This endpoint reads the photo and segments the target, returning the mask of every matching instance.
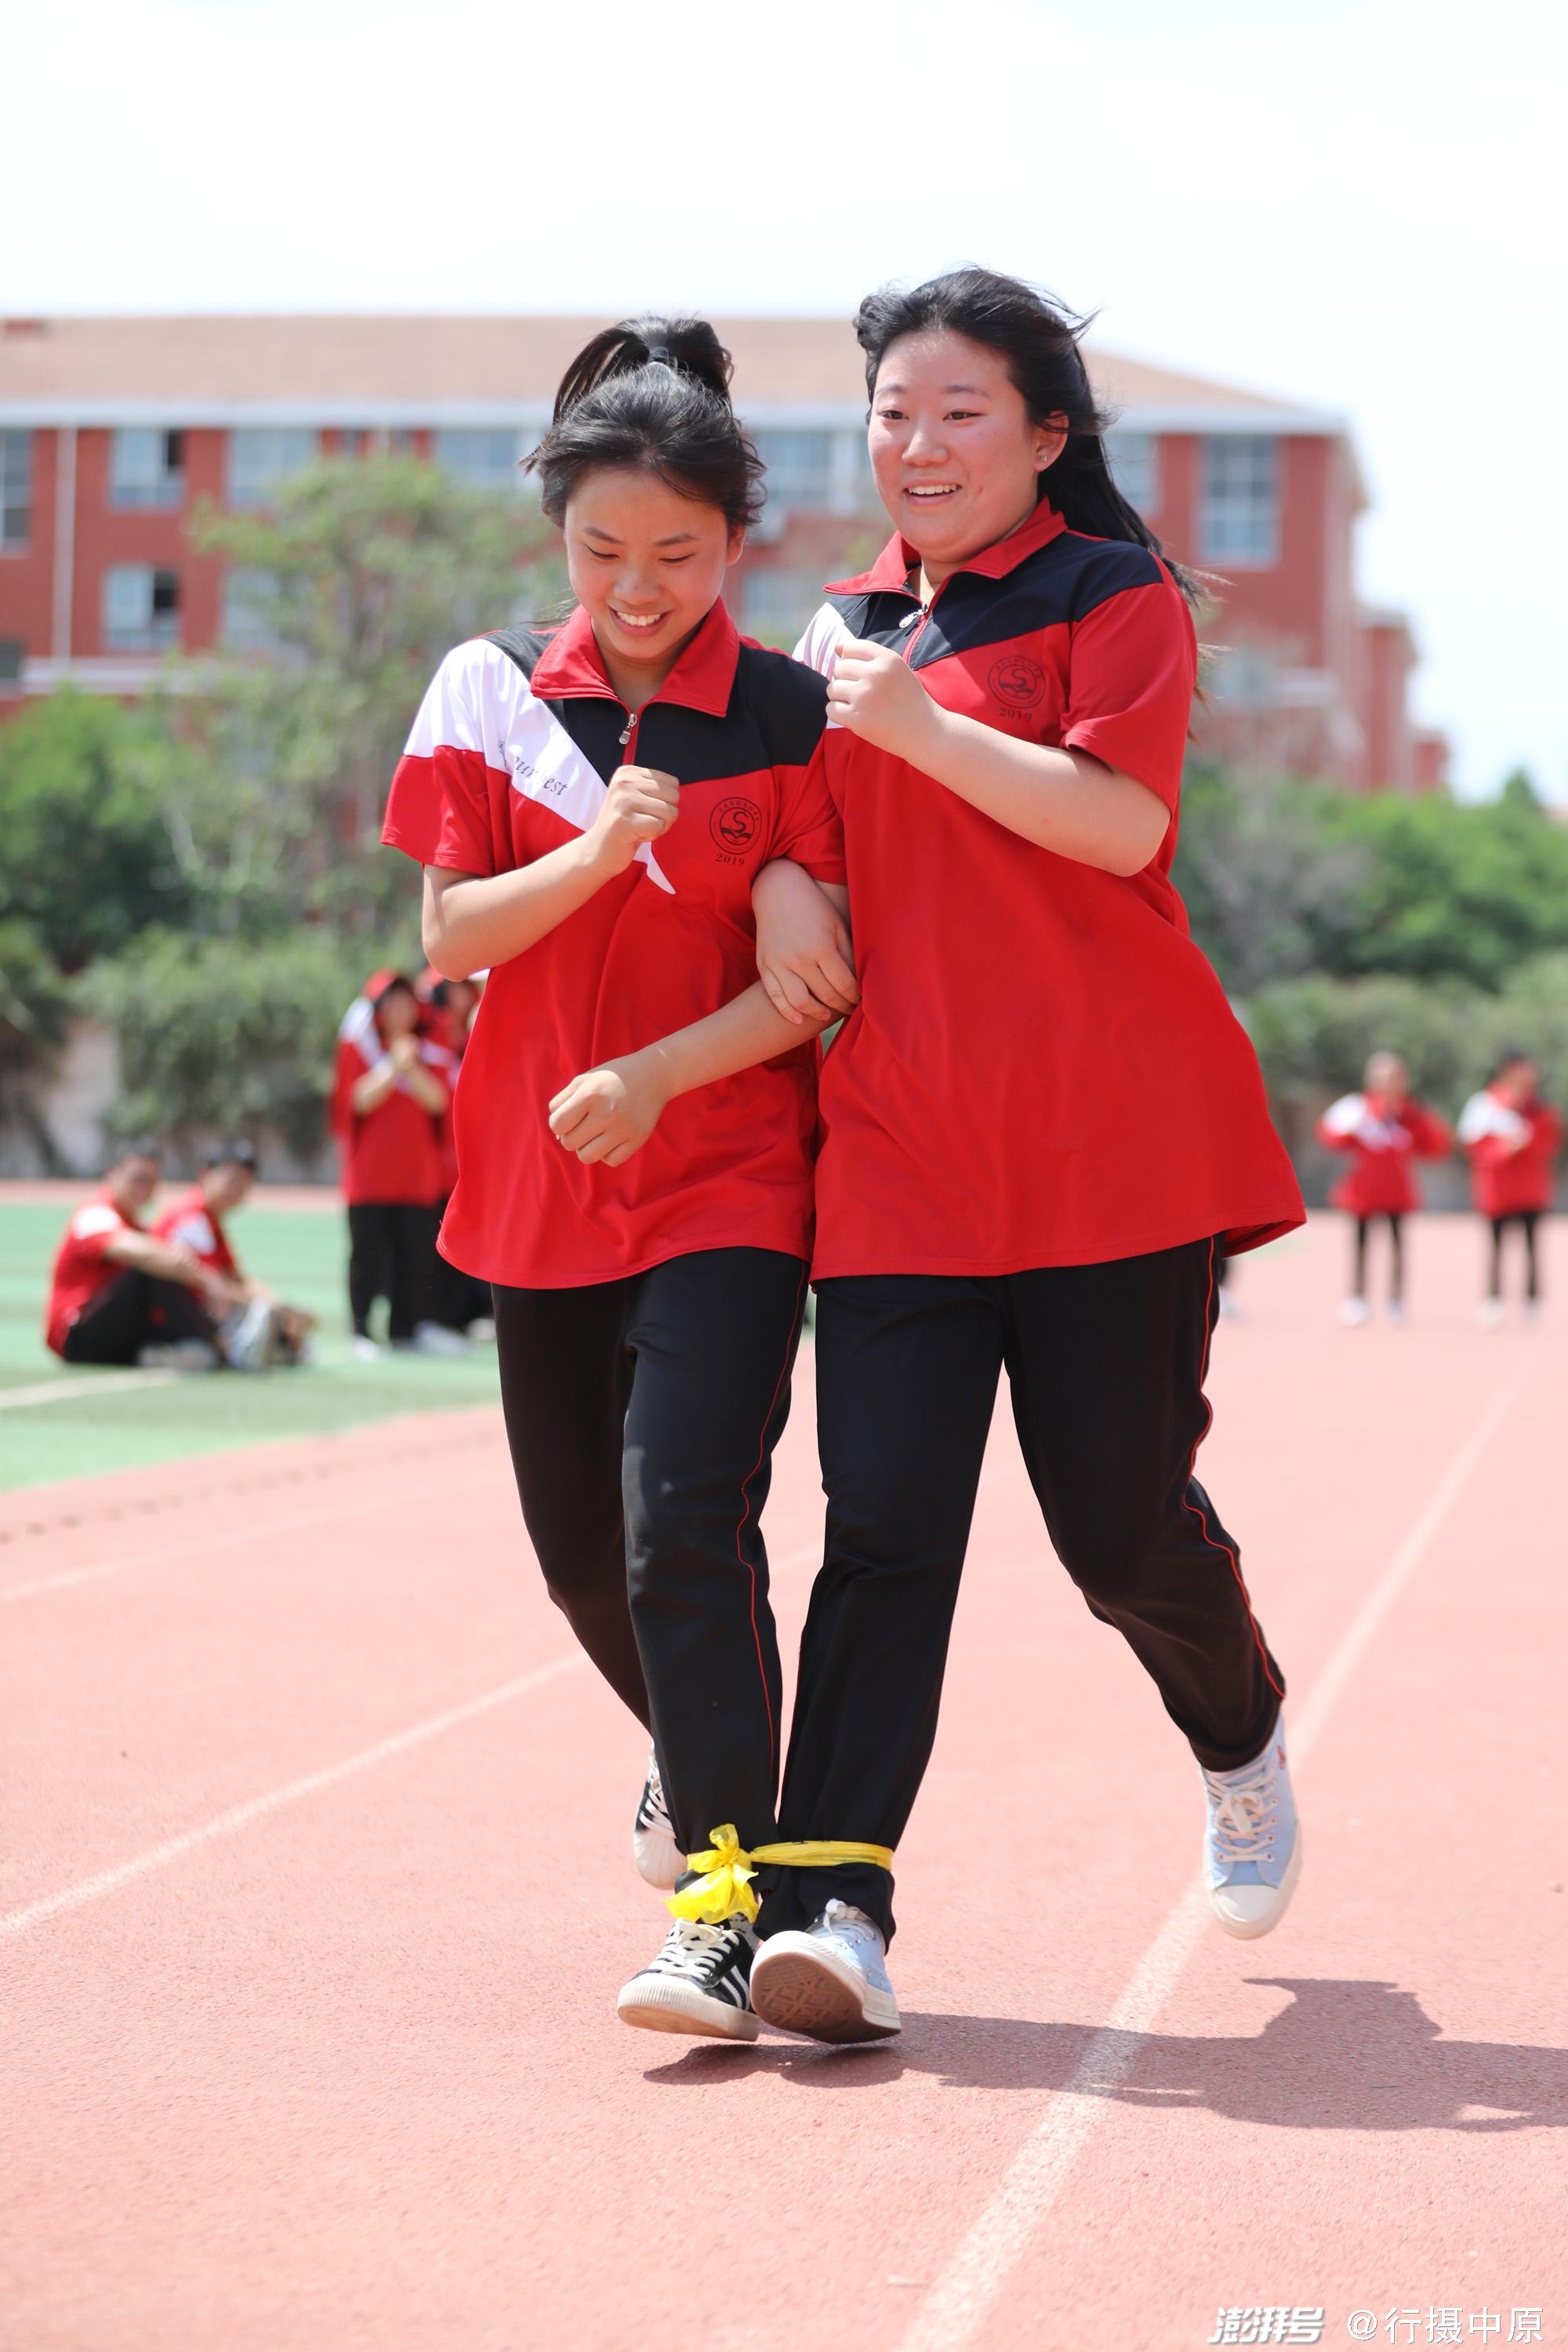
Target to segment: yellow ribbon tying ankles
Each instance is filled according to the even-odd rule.
[[[711,1847],[688,1856],[689,1867],[704,1874],[692,1884],[667,1897],[668,1907],[676,1916],[718,1926],[740,1913],[754,1922],[761,1906],[750,1885],[758,1865],[778,1864],[805,1868],[858,1863],[890,1870],[894,1852],[884,1846],[849,1841],[801,1841],[775,1843],[747,1851],[741,1847],[733,1823],[710,1830]]]

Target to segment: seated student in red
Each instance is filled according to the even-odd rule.
[[[409,979],[384,969],[373,974],[340,1025],[332,1113],[350,1232],[348,1286],[355,1351],[370,1357],[380,1351],[370,1332],[370,1317],[378,1297],[387,1299],[389,1343],[435,1354],[461,1352],[467,1343],[429,1318],[437,1211],[444,1186],[442,1147],[452,1097],[452,1064],[447,1050],[421,1034],[421,1006]]]
[[[277,1301],[264,1285],[242,1274],[222,1221],[244,1205],[256,1181],[258,1159],[254,1147],[242,1139],[217,1146],[205,1156],[199,1179],[161,1211],[152,1228],[154,1234],[184,1249],[226,1282],[232,1301],[258,1311],[257,1319],[268,1325],[264,1345],[268,1362],[292,1365],[304,1361],[310,1335],[318,1318],[309,1310]]]
[[[1352,1290],[1339,1310],[1342,1322],[1358,1325],[1367,1319],[1367,1246],[1371,1225],[1380,1216],[1387,1221],[1391,1251],[1388,1320],[1403,1323],[1405,1266],[1403,1220],[1422,1204],[1413,1163],[1417,1159],[1443,1160],[1452,1148],[1452,1135],[1443,1120],[1411,1097],[1407,1067],[1396,1054],[1381,1050],[1369,1057],[1363,1074],[1363,1090],[1339,1097],[1321,1117],[1317,1130],[1320,1141],[1331,1150],[1350,1155],[1350,1166],[1332,1189],[1330,1202],[1353,1218]]]
[[[1073,320],[1017,280],[969,269],[862,304],[873,474],[896,534],[869,572],[835,587],[800,651],[826,672],[862,1001],[825,1057],[816,1265],[819,1432],[828,1508],[826,1561],[812,1597],[781,1807],[781,1835],[806,1839],[829,1820],[893,1846],[910,1812],[931,1746],[953,1605],[1001,1369],[1052,1544],[1096,1616],[1122,1632],[1204,1769],[1209,1899],[1227,1933],[1256,1937],[1278,1920],[1294,1886],[1300,1853],[1279,1719],[1284,1683],[1254,1617],[1233,1541],[1192,1468],[1211,1416],[1203,1388],[1216,1307],[1216,1264],[1301,1223],[1300,1190],[1268,1118],[1256,1059],[1188,926],[1170,874],[1196,653],[1184,588],[1111,477]],[[886,1872],[785,1873],[765,1908],[752,1998],[763,2019],[833,2040],[868,2039],[899,2025],[882,1953],[892,1922]],[[760,964],[777,1002],[810,1001],[792,966],[829,916],[798,876],[773,868],[758,881]]]
[[[54,1262],[47,1316],[46,1344],[68,1363],[213,1370],[224,1360],[219,1328],[235,1305],[224,1276],[184,1246],[145,1231],[140,1217],[158,1186],[163,1155],[156,1143],[142,1141],[125,1146],[107,1171],[100,1191],[71,1215]]]
[[[765,859],[794,860],[825,885],[842,881],[841,833],[823,776],[824,685],[788,657],[740,641],[721,595],[757,509],[760,464],[730,404],[730,360],[705,322],[641,320],[596,336],[567,373],[535,465],[545,513],[562,528],[577,611],[556,633],[503,629],[449,653],[426,696],[394,782],[384,836],[425,866],[425,948],[443,972],[490,968],[455,1099],[458,1179],[440,1234],[444,1255],[492,1286],[502,1399],[524,1517],[552,1595],[603,1675],[654,1738],[633,1843],[643,1874],[678,1891],[664,1949],[621,1990],[621,2018],[650,2029],[751,2041],[752,1853],[771,1851],[780,1745],[780,1669],[760,1527],[805,1300],[816,1108],[815,1034],[774,1013],[757,980],[751,882]],[[818,969],[818,993],[838,1012],[850,1003]]]
[[[1555,1192],[1555,1163],[1563,1145],[1563,1115],[1541,1098],[1541,1068],[1531,1054],[1514,1047],[1504,1054],[1489,1086],[1470,1097],[1460,1115],[1457,1134],[1469,1159],[1475,1207],[1490,1226],[1489,1288],[1480,1309],[1481,1320],[1493,1325],[1503,1318],[1502,1259],[1504,1234],[1518,1225],[1524,1244],[1526,1276],[1523,1313],[1527,1322],[1537,1318],[1541,1294],[1538,1247],[1539,1221],[1552,1207]]]

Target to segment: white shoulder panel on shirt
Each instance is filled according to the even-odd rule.
[[[814,616],[795,649],[794,658],[825,676],[831,676],[839,643],[848,634],[841,615],[831,603],[825,603]]]
[[[70,1232],[77,1239],[87,1239],[115,1232],[127,1222],[112,1206],[102,1202],[89,1204],[77,1212],[70,1223]]]

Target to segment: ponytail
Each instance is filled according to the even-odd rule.
[[[606,468],[651,471],[679,494],[720,509],[734,530],[751,528],[761,510],[763,464],[734,413],[729,393],[733,363],[711,325],[702,320],[647,318],[621,322],[593,338],[568,367],[556,394],[551,426],[526,463],[540,477],[543,510],[559,524],[576,485],[592,470]]]
[[[1068,436],[1058,458],[1040,474],[1039,491],[1070,529],[1087,535],[1140,544],[1164,561],[1190,604],[1199,601],[1194,580],[1166,560],[1160,542],[1116,484],[1104,446],[1108,419],[1096,402],[1079,344],[1089,321],[1019,279],[972,267],[948,273],[910,290],[884,287],[863,300],[856,320],[856,334],[867,357],[868,393],[874,398],[878,372],[891,343],[906,335],[931,331],[949,331],[1000,354],[1034,424],[1065,417]]]

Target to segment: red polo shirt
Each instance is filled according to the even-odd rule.
[[[1452,1138],[1444,1121],[1410,1097],[1398,1101],[1381,1096],[1355,1093],[1339,1098],[1319,1121],[1318,1139],[1330,1149],[1350,1154],[1350,1164],[1331,1191],[1331,1204],[1355,1216],[1409,1213],[1421,1206],[1421,1193],[1413,1163],[1417,1159],[1442,1160],[1451,1149]]]
[[[675,1099],[643,1148],[622,1167],[585,1166],[549,1132],[548,1103],[571,1077],[712,1013],[756,982],[752,881],[763,862],[792,857],[820,880],[843,880],[842,836],[823,770],[824,684],[784,656],[741,641],[722,604],[713,609],[636,724],[611,689],[587,616],[580,610],[557,635],[505,630],[448,654],[426,697],[393,783],[383,838],[422,863],[478,876],[521,868],[591,827],[617,766],[637,763],[672,773],[681,785],[679,819],[659,842],[526,952],[491,971],[465,1054],[455,1104],[458,1177],[441,1234],[442,1252],[465,1271],[511,1286],[559,1287],[602,1282],[700,1248],[747,1245],[809,1255],[817,1057],[814,1045]]]
[[[868,574],[837,585],[797,651],[826,673],[842,634],[898,648],[940,704],[1030,743],[1081,749],[1153,790],[1173,813],[1163,845],[1144,871],[1124,879],[1029,844],[907,763],[834,728],[828,773],[842,813],[861,1002],[827,1055],[821,1087],[817,1274],[992,1274],[1136,1255],[1216,1234],[1235,1254],[1302,1222],[1300,1189],[1268,1118],[1256,1058],[1210,966],[1188,936],[1185,912],[1169,877],[1195,664],[1194,631],[1185,604],[1164,567],[1142,547],[1072,533],[1044,501],[1017,530],[947,579],[924,612],[908,585],[917,553],[896,536]]]
[[[219,1217],[209,1206],[200,1182],[190,1186],[156,1217],[151,1229],[155,1235],[185,1248],[215,1272],[238,1280],[239,1269]]]

